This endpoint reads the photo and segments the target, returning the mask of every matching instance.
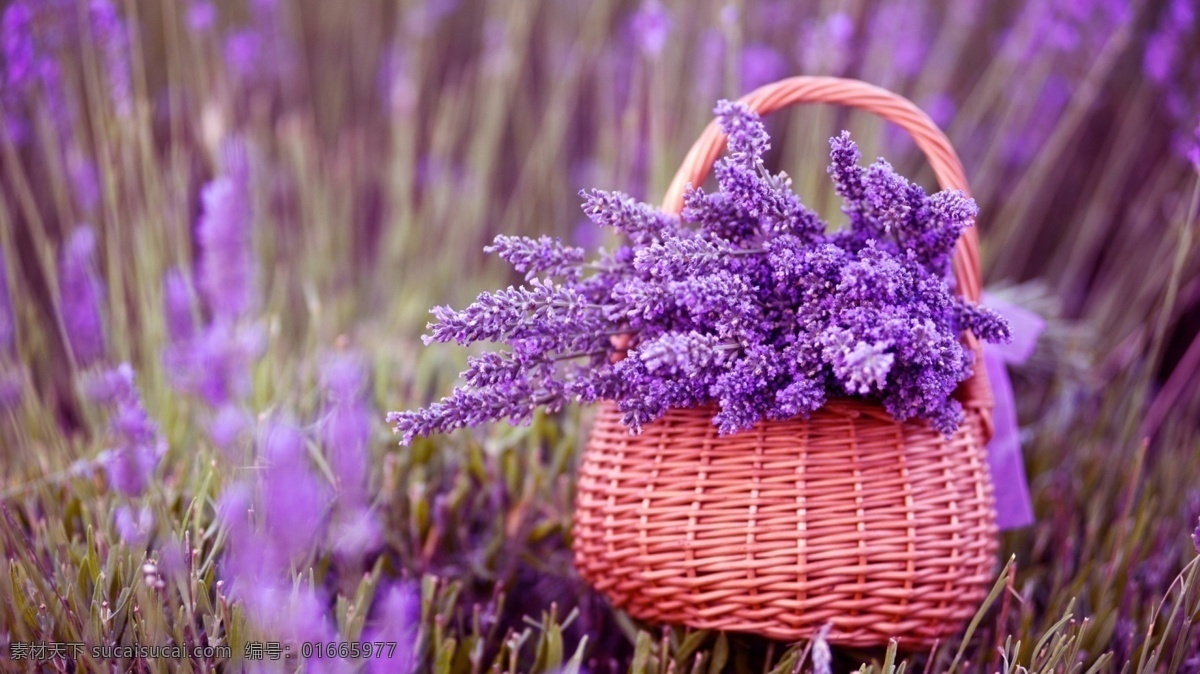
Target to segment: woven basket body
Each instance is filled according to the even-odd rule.
[[[924,424],[895,422],[878,405],[835,400],[807,420],[765,422],[748,432],[720,438],[712,422],[713,408],[677,409],[631,437],[611,403],[599,408],[580,471],[574,527],[575,560],[581,575],[619,607],[641,620],[762,634],[784,640],[807,638],[828,621],[834,624],[828,640],[845,645],[879,645],[896,636],[904,647],[919,647],[954,634],[975,612],[992,581],[996,544],[992,490],[981,442],[982,423],[973,412],[954,437],[944,438]]]
[[[631,437],[613,403],[600,405],[581,464],[573,529],[575,563],[582,576],[616,606],[645,621],[761,634],[786,641],[810,638],[826,623],[833,623],[827,640],[840,645],[873,646],[897,637],[903,649],[918,649],[955,634],[975,612],[993,579],[997,546],[993,491],[983,448],[991,434],[991,394],[980,367],[956,392],[967,413],[956,435],[944,438],[922,421],[896,422],[877,403],[833,400],[806,420],[764,421],[749,431],[722,437],[712,423],[714,408],[677,409]],[[882,89],[851,80],[796,77],[761,88],[741,99],[762,114],[796,102],[833,102],[873,111],[907,129],[928,157],[943,187],[967,190],[961,166],[944,135],[911,103]],[[668,192],[663,208],[678,213],[686,184],[701,184],[725,140],[713,123],[693,147]],[[980,286],[975,233],[967,229],[953,259],[957,292],[977,302]],[[979,356],[979,343],[967,334],[967,343]]]

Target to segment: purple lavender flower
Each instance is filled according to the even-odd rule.
[[[560,239],[543,236],[536,239],[501,235],[497,235],[493,244],[484,248],[485,253],[494,253],[512,265],[516,271],[525,273],[527,282],[540,275],[578,277],[581,271],[578,265],[583,261],[585,253],[584,248],[565,246]]]
[[[0,412],[17,409],[23,393],[25,377],[24,366],[18,362],[15,337],[16,329],[10,296],[8,291],[7,272],[3,255],[0,252]]]
[[[230,458],[238,458],[241,452],[243,439],[253,426],[253,421],[247,412],[235,404],[229,403],[219,406],[208,427],[209,436],[214,445]]]
[[[218,408],[244,397],[248,392],[250,384],[250,368],[260,349],[257,331],[253,327],[245,328],[222,321],[213,321],[189,343],[169,349],[166,355],[174,385],[183,390],[201,395],[211,405]]]
[[[409,674],[415,664],[413,651],[420,622],[421,603],[418,588],[410,583],[400,583],[380,592],[365,633],[364,640],[393,642],[400,645],[394,652],[385,652],[369,659],[368,671],[372,674]]]
[[[884,3],[873,15],[870,28],[871,39],[875,42],[887,45],[888,51],[887,62],[897,75],[904,78],[910,78],[917,74],[923,64],[929,46],[932,41],[928,36],[925,6],[921,5],[915,6],[902,3]]]
[[[33,22],[34,18],[33,11],[26,0],[15,0],[5,9],[0,27],[1,44],[5,67],[5,85],[14,91],[23,92],[32,87],[36,79],[42,76],[49,65],[44,56],[40,56],[37,52]]]
[[[260,35],[254,29],[246,28],[231,32],[224,40],[223,53],[226,66],[238,79],[248,80],[258,75],[258,64],[262,57],[262,47]]]
[[[148,506],[144,506],[136,510],[130,505],[123,505],[118,507],[114,514],[114,525],[122,541],[132,547],[142,547],[147,543],[153,531],[155,520],[152,510]]]
[[[597,225],[611,227],[624,234],[636,242],[647,242],[662,231],[679,228],[679,218],[660,212],[649,204],[639,203],[629,196],[618,192],[607,192],[600,190],[584,191],[579,192],[585,201],[583,209],[586,215]]]
[[[7,117],[8,132],[16,143],[25,142],[31,134],[31,124],[25,115],[32,112],[24,108],[40,93],[46,102],[56,128],[66,129],[69,110],[63,101],[61,76],[57,62],[41,42],[35,26],[36,8],[25,0],[15,0],[5,9],[0,27],[0,49],[4,58],[3,87],[0,91]]]
[[[89,19],[91,23],[91,35],[98,49],[104,66],[111,99],[115,108],[119,114],[128,115],[132,108],[132,84],[129,57],[128,37],[125,25],[115,7],[110,0],[89,0]]]
[[[90,226],[82,225],[75,230],[62,250],[59,268],[59,309],[62,319],[66,339],[76,365],[81,368],[90,366],[103,358],[106,350],[102,308],[105,293],[104,288],[94,269],[95,234]]]
[[[1180,57],[1184,55],[1186,41],[1196,28],[1196,13],[1193,4],[1187,0],[1172,0],[1161,16],[1157,27],[1147,40],[1143,64],[1143,70],[1148,77],[1159,85],[1172,85],[1181,68]]]
[[[202,214],[197,225],[197,237],[201,250],[198,286],[215,319],[219,321],[235,320],[248,312],[252,306],[254,283],[252,236],[252,213],[243,156],[235,150],[227,154],[231,159],[230,171],[208,183],[202,191]]]
[[[377,550],[383,539],[383,529],[378,517],[371,509],[364,507],[341,509],[331,523],[329,536],[331,549],[342,558],[358,559]]]
[[[742,88],[748,91],[782,78],[787,74],[790,68],[787,60],[781,53],[769,46],[761,43],[752,43],[743,48],[741,54],[740,72]]]
[[[172,345],[185,345],[193,339],[196,333],[192,293],[190,285],[181,271],[177,269],[170,269],[163,278],[164,310],[168,339]]]
[[[1185,155],[1188,160],[1196,171],[1200,172],[1200,121],[1198,121],[1191,138],[1188,143]]]
[[[251,17],[250,23],[229,33],[223,45],[223,54],[226,65],[236,82],[247,87],[257,87],[291,81],[295,77],[297,65],[300,61],[295,44],[287,31],[287,17],[283,15],[284,5],[276,2],[257,1],[250,3]]]
[[[330,465],[337,480],[339,503],[347,505],[364,505],[367,499],[366,486],[370,459],[368,451],[373,414],[361,395],[365,382],[362,360],[354,354],[340,353],[326,359],[321,378],[327,401],[325,414],[321,424],[323,441]]]
[[[629,28],[635,42],[642,53],[647,56],[653,58],[659,55],[664,47],[671,28],[672,23],[668,13],[661,3],[656,0],[646,0],[630,20]]]
[[[824,358],[832,364],[833,372],[848,392],[859,395],[865,395],[882,390],[885,386],[887,376],[896,357],[888,351],[892,346],[890,341],[881,341],[870,343],[855,340],[855,335],[847,329],[834,328],[822,334],[821,339],[824,349]]]
[[[859,167],[860,152],[847,133],[831,140],[830,174],[851,223],[847,231],[826,235],[826,224],[798,201],[785,174],[770,175],[762,160],[771,143],[759,118],[743,106],[722,101],[716,112],[728,139],[728,154],[715,166],[719,192],[687,191],[682,218],[673,218],[617,193],[584,192],[584,210],[595,223],[618,228],[632,243],[587,264],[556,242],[500,238],[492,248],[526,271],[550,272],[564,280],[557,284],[531,278],[531,287],[484,294],[464,311],[438,307],[427,341],[505,342],[511,349],[470,357],[463,386],[424,409],[388,415],[406,445],[416,437],[506,418],[515,423],[528,421],[539,406],[553,412],[569,401],[616,400],[624,422],[634,433],[670,409],[716,402],[720,409],[712,420],[723,435],[748,429],[763,419],[805,418],[834,395],[876,399],[897,420],[924,417],[941,433],[951,434],[962,420],[962,405],[950,395],[972,373],[973,355],[959,340],[965,329],[988,341],[1008,340],[1008,326],[998,315],[953,296],[950,285],[950,257],[963,228],[972,225],[976,204],[959,192],[929,194],[896,174],[886,161]]]
[[[85,389],[91,399],[109,408],[109,434],[114,446],[102,453],[99,463],[104,468],[109,484],[126,496],[140,496],[149,486],[159,462],[166,451],[166,445],[156,426],[147,413],[136,385],[134,371],[128,363],[124,363],[111,370],[95,374],[85,382]]]
[[[207,31],[215,25],[217,18],[217,12],[216,8],[210,0],[193,0],[188,6],[186,12],[186,23],[189,29],[194,32],[201,33]]]
[[[247,589],[244,595],[247,611],[254,624],[261,630],[291,644],[325,642],[335,633],[327,618],[327,601],[319,591],[311,587],[305,587],[297,590],[289,583],[273,579],[269,581],[263,581]],[[312,669],[315,661],[306,664],[306,669]]]
[[[260,445],[260,454],[267,463],[262,475],[261,486],[264,531],[284,560],[295,560],[311,552],[320,534],[322,522],[331,499],[327,485],[315,477],[307,465],[304,436],[295,428],[282,422],[273,422],[264,429]]]
[[[454,341],[465,346],[480,341],[501,341],[546,336],[580,327],[597,326],[597,320],[585,299],[575,288],[534,278],[528,287],[514,288],[510,286],[507,290],[481,294],[473,305],[464,311],[455,311],[447,307],[437,307],[432,311],[438,322],[431,325],[430,334],[424,338],[425,343]]]
[[[0,361],[15,356],[16,346],[16,326],[9,287],[7,264],[2,251],[0,251]]]
[[[461,0],[426,0],[413,6],[406,12],[404,26],[408,34],[414,38],[430,34],[443,19],[453,13],[461,5]]]
[[[854,34],[854,22],[845,12],[834,12],[821,21],[807,21],[797,45],[797,57],[805,73],[839,75],[844,72],[850,59],[850,43]]]

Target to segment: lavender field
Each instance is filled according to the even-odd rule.
[[[1191,0],[900,1],[374,0],[0,0],[0,672],[772,673],[1200,672],[1200,145],[1200,7]],[[574,569],[570,530],[580,460],[596,405],[577,403],[527,410],[528,422],[442,425],[388,412],[422,409],[454,391],[477,348],[424,343],[431,307],[466,307],[484,291],[531,284],[534,273],[483,251],[502,235],[560,238],[565,247],[618,249],[628,231],[599,225],[597,188],[656,205],[718,103],[793,74],[859,78],[909,97],[943,128],[961,156],[975,198],[986,304],[1026,310],[1012,328],[1031,353],[1008,360],[1021,470],[997,475],[997,490],[1020,500],[1026,478],[1034,522],[1002,532],[992,591],[964,633],[931,649],[831,647],[823,637],[791,644],[753,635],[644,624],[613,608]],[[807,105],[768,116],[770,171],[786,171],[804,207],[836,226],[846,225],[844,163],[830,180],[831,139],[849,129],[866,163],[885,156],[898,173],[934,192],[935,176],[909,136],[865,112]]]

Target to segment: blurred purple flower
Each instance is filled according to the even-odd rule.
[[[190,285],[182,272],[176,268],[171,268],[164,276],[163,282],[164,302],[164,312],[168,338],[172,345],[184,345],[191,341],[196,333],[192,293]]]
[[[330,525],[330,546],[335,553],[344,558],[360,558],[375,551],[381,543],[383,534],[382,525],[375,513],[370,508],[361,507],[340,511]]]
[[[137,395],[134,371],[129,364],[125,363],[115,368],[87,374],[82,379],[82,389],[87,398],[94,403],[110,407],[115,407],[123,402],[131,400]]]
[[[26,0],[16,0],[7,6],[0,23],[0,51],[3,55],[4,70],[0,83],[0,93],[7,116],[8,132],[16,144],[24,143],[32,133],[31,123],[23,116],[31,111],[23,109],[40,91],[46,101],[57,128],[65,128],[67,106],[54,104],[61,101],[61,79],[58,65],[51,54],[40,44],[35,29],[35,8]]]
[[[1200,122],[1199,120],[1187,144],[1185,152],[1185,156],[1196,171],[1200,172]]]
[[[114,489],[127,496],[134,497],[141,496],[148,488],[161,457],[165,452],[165,446],[160,444],[152,444],[143,440],[157,440],[157,437],[143,439],[139,437],[146,435],[142,425],[149,423],[144,417],[144,412],[140,413],[136,410],[125,409],[115,412],[113,435],[124,444],[101,453],[99,460],[108,482]],[[138,433],[134,437],[122,438],[121,434]]]
[[[18,366],[6,363],[0,363],[0,412],[15,410],[21,401],[24,388],[24,379],[21,371]]]
[[[237,79],[246,80],[256,77],[259,72],[259,63],[262,58],[262,43],[261,37],[254,29],[244,28],[229,33],[224,40],[223,53],[226,66]]]
[[[603,233],[589,220],[584,219],[578,222],[575,226],[572,231],[571,241],[576,245],[588,249],[594,249],[599,247],[602,243]]]
[[[818,21],[807,21],[803,29],[797,48],[797,57],[803,70],[810,74],[822,74],[839,75],[844,72],[852,56],[850,50],[854,32],[854,22],[845,12],[836,12]]]
[[[0,361],[16,355],[16,326],[9,286],[7,264],[3,251],[0,251]]]
[[[326,397],[326,407],[322,424],[322,438],[332,470],[337,480],[339,502],[348,505],[363,505],[366,501],[367,476],[370,460],[368,449],[373,415],[362,395],[365,383],[364,366],[360,356],[350,353],[337,353],[326,359],[321,378]]]
[[[91,23],[91,36],[94,40],[103,62],[109,87],[109,94],[115,108],[120,115],[128,115],[132,109],[132,86],[127,29],[116,8],[110,0],[89,0],[89,16]]]
[[[90,399],[109,407],[109,434],[114,446],[102,454],[99,462],[103,467],[110,485],[127,496],[139,496],[147,489],[159,462],[166,451],[166,445],[156,426],[147,413],[136,385],[134,371],[127,362],[113,369],[93,376],[84,384]]]
[[[250,486],[243,482],[235,482],[225,489],[217,501],[216,508],[216,517],[227,532],[233,542],[240,542],[249,534],[253,533],[254,527],[251,515],[254,508],[254,493]],[[236,549],[237,545],[231,546]]]
[[[188,6],[186,12],[186,23],[189,29],[194,32],[204,32],[211,28],[216,23],[217,17],[217,10],[214,4],[209,0],[193,0]]]
[[[214,445],[228,457],[235,460],[241,456],[242,441],[253,426],[253,421],[249,414],[235,404],[224,404],[218,408],[209,426],[209,435]]]
[[[748,91],[782,78],[788,74],[789,66],[786,58],[776,50],[764,44],[758,43],[752,43],[743,48],[741,53],[740,72],[742,88]]]
[[[190,342],[170,346],[163,356],[174,386],[181,390],[200,395],[213,407],[220,407],[235,401],[247,393],[250,386],[250,369],[262,346],[257,343],[258,331],[252,327],[236,326],[226,322],[212,322]]]
[[[885,3],[873,16],[870,29],[871,39],[882,45],[886,45],[888,75],[896,74],[903,78],[910,78],[916,75],[922,67],[931,41],[928,36],[925,6],[902,3]]]
[[[336,637],[336,632],[328,617],[328,600],[320,589],[307,584],[297,587],[284,578],[270,578],[248,584],[239,579],[236,596],[242,603],[248,618],[257,631],[290,646],[293,658],[300,659],[299,646],[303,643],[325,643]],[[304,672],[342,672],[351,670],[344,661],[309,658],[304,661]],[[275,672],[274,668],[250,669],[250,671]]]
[[[1019,87],[1014,95],[1022,97],[1036,97],[1031,103],[1031,111],[1025,124],[1017,125],[1009,125],[1002,140],[1002,151],[1009,164],[1013,166],[1025,166],[1031,161],[1060,120],[1062,113],[1074,92],[1075,86],[1072,81],[1059,74],[1051,74],[1046,79],[1042,86],[1031,90]]]
[[[4,57],[6,87],[14,91],[23,93],[33,86],[36,80],[44,74],[46,68],[50,66],[47,57],[38,54],[33,23],[33,13],[27,0],[13,0],[5,10],[0,28],[0,49]]]
[[[182,539],[174,534],[168,533],[164,536],[165,540],[159,545],[157,563],[160,576],[170,579],[183,578],[187,571],[186,558],[188,553]]]
[[[1143,70],[1150,79],[1159,84],[1165,84],[1170,77],[1175,55],[1174,32],[1160,30],[1151,35],[1148,39],[1143,60]]]
[[[246,314],[251,308],[254,299],[253,222],[244,147],[237,141],[227,145],[223,156],[226,161],[225,174],[214,179],[205,186],[201,194],[202,213],[197,225],[196,232],[201,254],[198,277],[198,286],[216,321],[232,321]]]
[[[271,422],[264,429],[259,451],[266,464],[262,472],[261,493],[264,532],[274,546],[284,562],[293,561],[311,552],[322,530],[322,526],[331,498],[327,484],[313,475],[306,460],[305,439],[298,429],[283,422]]]
[[[73,134],[74,109],[64,86],[64,79],[57,60],[60,54],[76,49],[81,43],[94,45],[107,85],[107,92],[116,111],[123,116],[131,110],[132,94],[128,36],[124,21],[110,0],[87,0],[86,26],[80,23],[80,8],[74,0],[46,0],[36,3],[17,0],[7,6],[0,29],[0,49],[3,53],[4,75],[0,80],[0,91],[7,114],[6,123],[15,142],[22,143],[31,135],[33,116],[25,120],[25,115],[48,114],[53,131],[69,142]],[[42,110],[31,110],[28,104],[40,98]]]
[[[651,58],[657,57],[664,47],[671,28],[672,22],[667,11],[658,0],[646,0],[631,18],[629,24],[629,30],[635,43],[644,55]]]
[[[1198,554],[1200,552],[1200,523],[1198,523],[1191,535],[1193,545]]]
[[[741,14],[738,6],[732,2],[726,2],[721,8],[718,14],[719,21],[726,29],[734,29],[738,27],[741,18]]]
[[[287,31],[287,17],[283,15],[283,5],[277,2],[257,0],[251,3],[251,20],[249,24],[232,31],[226,36],[223,46],[223,56],[227,67],[235,81],[246,87],[278,86],[294,79],[300,58],[295,45]]]
[[[376,93],[384,106],[384,113],[391,115],[410,115],[415,109],[417,98],[416,84],[410,72],[407,41],[395,40],[381,55],[375,78]]]
[[[95,234],[90,226],[81,225],[74,231],[61,252],[59,271],[59,309],[68,346],[78,367],[87,367],[101,360],[105,354],[105,340],[102,307],[104,300],[104,287],[94,269]]]
[[[377,595],[378,599],[364,634],[364,641],[380,641],[395,642],[398,646],[393,652],[383,651],[377,658],[373,652],[367,670],[371,674],[409,674],[415,664],[413,651],[421,616],[421,599],[418,587],[414,583],[402,582]]]
[[[132,547],[140,547],[145,545],[153,532],[155,520],[152,510],[148,506],[144,506],[135,511],[133,507],[127,504],[118,507],[114,514],[114,523],[118,534],[123,542]]]
[[[702,31],[691,55],[690,61],[694,64],[695,82],[694,87],[696,100],[716,100],[722,96],[725,77],[725,59],[726,41],[720,30],[711,27]],[[594,181],[590,181],[584,185],[598,184]]]
[[[408,7],[404,17],[404,26],[409,36],[416,37],[425,36],[431,33],[443,19],[455,11],[460,4],[460,0],[423,0]]]

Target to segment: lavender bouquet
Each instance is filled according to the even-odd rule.
[[[631,432],[663,416],[669,408],[717,404],[713,422],[723,435],[750,428],[762,419],[806,418],[833,396],[877,399],[895,419],[924,418],[943,434],[953,434],[964,414],[951,392],[971,374],[973,354],[959,339],[965,329],[986,341],[1008,341],[1010,328],[998,314],[953,295],[950,263],[956,240],[978,211],[974,201],[955,190],[931,194],[895,173],[883,158],[864,169],[858,148],[846,131],[832,139],[829,172],[850,222],[848,228],[835,233],[793,193],[787,174],[769,174],[762,159],[771,142],[756,112],[724,100],[714,110],[728,138],[728,154],[714,167],[720,190],[712,193],[689,187],[681,218],[615,192],[584,191],[584,210],[595,224],[616,228],[629,243],[588,262],[584,250],[551,239],[499,236],[485,251],[495,253],[526,275],[528,286],[484,293],[463,311],[437,306],[424,342],[503,343],[509,348],[470,357],[462,386],[426,408],[388,415],[404,445],[419,437],[506,418],[514,423],[527,422],[539,407],[555,412],[569,402],[616,401]]]

